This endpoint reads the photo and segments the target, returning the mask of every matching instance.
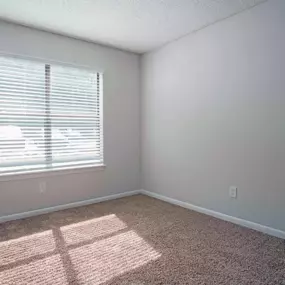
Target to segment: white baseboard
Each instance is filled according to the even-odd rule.
[[[184,208],[192,210],[211,216],[245,227],[264,233],[273,236],[280,238],[285,239],[285,232],[283,231],[266,226],[242,219],[231,216],[218,212],[204,208],[185,202],[184,202],[164,196],[159,194],[144,190],[140,190],[142,191],[140,193],[172,204],[180,206]]]
[[[178,206],[208,215],[223,220],[242,226],[273,236],[280,238],[285,239],[285,232],[283,231],[266,226],[242,219],[231,216],[218,212],[201,207],[185,202],[174,199],[152,192],[144,190],[136,190],[112,195],[81,201],[71,203],[57,206],[34,210],[26,212],[9,215],[0,217],[0,223],[20,219],[26,218],[43,214],[45,214],[61,210],[78,207],[92,204],[99,203],[105,201],[126,197],[139,194],[143,194]]]
[[[96,198],[71,203],[67,204],[50,207],[41,209],[34,210],[26,212],[13,214],[5,216],[0,217],[0,223],[15,220],[26,218],[43,214],[45,214],[61,210],[78,207],[92,204],[99,203],[105,201],[112,200],[125,197],[134,195],[142,193],[141,192],[141,190],[133,190],[135,191],[131,191],[112,195]]]

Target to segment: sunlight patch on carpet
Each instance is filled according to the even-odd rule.
[[[157,252],[146,242],[133,231],[130,231],[99,241],[69,251],[70,257],[74,267],[77,273],[77,277],[81,284],[101,284],[115,277],[140,267],[159,258],[161,255]]]
[[[64,238],[66,245],[71,245],[80,243],[86,241],[93,240],[91,239],[102,237],[114,233],[127,227],[125,223],[120,220],[116,215],[113,214],[89,220],[66,226],[61,227],[60,229]]]
[[[55,243],[53,238],[52,229],[47,231],[26,236],[20,238],[2,242],[0,244],[0,266],[7,265],[11,263],[17,262],[43,254],[51,252],[55,250]]]
[[[22,284],[37,285],[68,285],[64,269],[59,255],[54,255],[49,257],[26,264],[8,269],[4,271],[0,272],[0,285],[9,285],[13,284],[18,285]]]

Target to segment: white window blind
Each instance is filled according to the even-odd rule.
[[[103,149],[102,108],[102,74],[69,67],[46,64],[11,58],[0,57],[0,175],[9,173],[28,172],[66,168],[73,168],[97,165],[103,165]]]

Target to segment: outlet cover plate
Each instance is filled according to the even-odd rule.
[[[236,199],[237,197],[237,187],[235,186],[231,186],[229,189],[229,196],[232,198]]]

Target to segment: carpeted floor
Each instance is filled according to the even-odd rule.
[[[83,207],[66,210],[31,218],[0,224],[0,285],[25,284],[33,285],[102,284],[138,285],[149,284],[185,284],[254,285],[285,284],[285,244],[283,240],[268,236],[248,229],[141,195],[130,197]]]

